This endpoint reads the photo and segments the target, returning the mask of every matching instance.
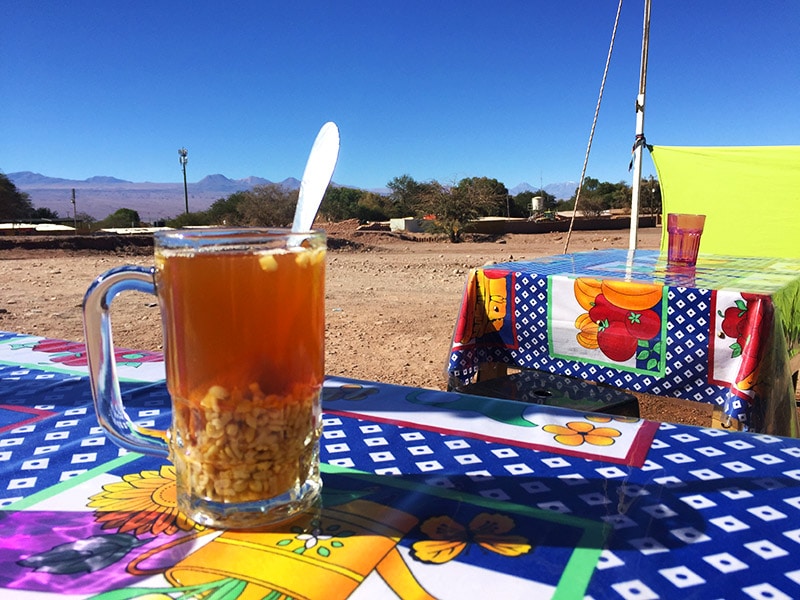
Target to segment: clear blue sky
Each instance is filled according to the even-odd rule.
[[[300,176],[317,129],[328,119],[340,125],[342,145],[335,182],[374,189],[401,175],[451,182],[467,176],[492,176],[509,186],[579,180],[618,0],[342,0],[191,2],[71,0],[5,2],[0,47],[0,171],[29,171],[76,180],[104,174],[134,181],[177,182],[182,178],[177,150],[184,145],[189,151],[188,178],[191,183],[216,172],[235,179],[255,175],[275,181]],[[767,145],[800,143],[800,3],[796,0],[653,0],[645,134],[649,143],[669,145]],[[625,0],[587,175],[609,181],[630,181],[628,165],[635,129],[634,102],[638,88],[644,0]]]

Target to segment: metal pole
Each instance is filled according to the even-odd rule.
[[[73,205],[73,214],[74,228],[77,234],[77,224],[76,201],[76,193],[75,188],[72,188],[72,197],[71,201]]]
[[[184,189],[185,201],[185,213],[188,214],[189,213],[188,200],[188,191],[186,171],[186,165],[188,161],[188,152],[184,147],[178,150],[179,155],[179,159],[182,166],[183,174]]]
[[[635,250],[638,242],[639,208],[640,202],[642,163],[642,154],[645,143],[644,130],[644,120],[646,85],[648,55],[649,51],[650,5],[650,0],[645,0],[644,7],[644,20],[639,90],[636,101],[636,136],[633,149],[633,171],[631,217],[629,246],[629,250]]]
[[[184,161],[183,166],[183,176],[184,184],[185,206],[185,213],[187,214],[189,213],[188,200],[188,190],[186,174],[186,164]]]

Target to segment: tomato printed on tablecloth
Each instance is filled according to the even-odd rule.
[[[661,283],[643,283],[618,280],[605,280],[588,277],[571,278],[554,276],[549,279],[549,300],[548,331],[551,353],[555,356],[599,364],[612,364],[618,368],[642,373],[663,374],[666,339],[665,331],[666,289]]]

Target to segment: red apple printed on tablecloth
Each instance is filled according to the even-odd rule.
[[[769,334],[765,330],[771,319],[771,305],[765,296],[749,293],[741,293],[741,299],[736,299],[735,304],[717,312],[722,319],[720,337],[726,337],[734,340],[729,346],[732,359],[742,357],[742,362],[739,368],[735,383],[740,390],[750,390],[755,383],[761,352],[760,335]]]
[[[749,304],[759,298],[756,294],[742,293],[742,300],[736,300],[735,305],[729,307],[724,311],[718,311],[719,316],[723,318],[721,328],[723,335],[736,340],[729,346],[732,352],[731,357],[735,358],[741,355],[744,348],[747,343],[748,334],[748,314]]]
[[[650,358],[651,349],[647,342],[660,335],[662,323],[660,314],[652,309],[661,301],[663,287],[659,284],[646,284],[627,282],[594,280],[585,278],[577,278],[574,287],[576,300],[583,308],[588,309],[588,313],[582,313],[576,320],[575,325],[579,332],[576,337],[579,344],[588,349],[598,349],[609,359],[616,362],[624,362],[635,356],[644,360],[658,361],[654,358]],[[648,347],[637,355],[637,350],[644,346]]]

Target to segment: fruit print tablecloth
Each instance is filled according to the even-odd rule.
[[[719,405],[727,416],[737,419],[747,430],[794,436],[798,434],[789,359],[800,351],[800,260],[701,256],[695,268],[672,270],[656,251],[607,250],[546,257],[529,261],[497,264],[470,271],[454,334],[448,367],[451,384],[457,386],[471,382],[484,362],[550,372],[611,385],[617,388]]]

